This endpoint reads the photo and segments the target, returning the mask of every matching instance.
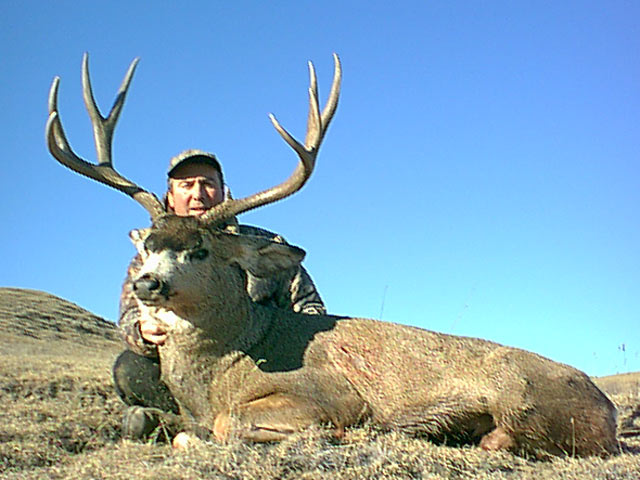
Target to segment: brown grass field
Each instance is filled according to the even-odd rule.
[[[487,453],[474,446],[459,447],[436,445],[426,440],[394,432],[382,432],[366,426],[349,430],[340,441],[321,428],[312,429],[278,444],[250,444],[234,441],[224,445],[205,444],[187,453],[176,453],[164,442],[136,443],[120,439],[120,422],[124,407],[111,386],[110,366],[122,347],[114,325],[67,301],[42,292],[0,287],[0,396],[3,407],[0,426],[0,479],[199,479],[477,479],[640,479],[640,373],[601,378],[595,380],[619,408],[620,454],[607,459],[593,458],[582,459],[560,458],[549,461],[538,461],[503,453]]]

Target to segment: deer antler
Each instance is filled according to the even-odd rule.
[[[76,172],[120,191],[130,196],[144,207],[154,220],[164,213],[164,208],[155,195],[146,191],[121,175],[112,166],[112,142],[114,130],[124,103],[129,86],[139,59],[134,59],[129,68],[118,91],[114,104],[109,114],[106,118],[102,116],[96,103],[93,93],[89,75],[88,62],[88,53],[83,55],[82,72],[83,98],[92,123],[98,161],[97,165],[88,162],[77,156],[69,145],[60,120],[57,105],[57,96],[60,78],[54,78],[50,91],[48,103],[49,115],[45,133],[46,141],[51,154],[63,165]]]
[[[334,53],[334,77],[328,101],[321,114],[319,106],[316,74],[313,64],[309,62],[310,79],[309,94],[309,110],[306,135],[304,145],[300,144],[287,130],[283,128],[273,115],[269,115],[273,125],[286,142],[297,154],[300,160],[291,176],[281,184],[266,190],[242,199],[235,199],[226,201],[212,208],[201,218],[205,221],[215,223],[266,204],[272,203],[291,195],[301,189],[309,178],[314,168],[319,148],[337,107],[340,92],[341,74],[341,66],[338,56]]]

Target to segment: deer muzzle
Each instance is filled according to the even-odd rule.
[[[152,301],[156,301],[162,298],[167,299],[169,298],[169,285],[159,279],[154,275],[150,274],[145,274],[133,282],[133,289],[136,296],[141,300],[145,302]]]

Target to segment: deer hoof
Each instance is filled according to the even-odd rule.
[[[214,422],[213,434],[217,441],[223,443],[227,441],[231,427],[231,419],[229,415],[225,413],[220,413],[216,418]]]
[[[180,432],[173,438],[172,442],[172,446],[174,450],[181,451],[186,451],[195,447],[201,444],[203,442],[197,437],[189,434],[185,432]]]
[[[515,442],[511,436],[501,427],[497,427],[481,439],[480,446],[483,449],[489,451],[508,450],[515,447]]]

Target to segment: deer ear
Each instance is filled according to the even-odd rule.
[[[293,269],[298,267],[306,255],[305,251],[300,248],[286,244],[274,242],[268,239],[257,237],[237,237],[241,238],[239,254],[235,256],[235,260],[241,267],[257,277],[269,277],[281,271]]]
[[[134,229],[129,232],[129,237],[137,250],[141,255],[144,254],[144,243],[149,234],[151,230],[150,228],[145,228],[143,229]]]

